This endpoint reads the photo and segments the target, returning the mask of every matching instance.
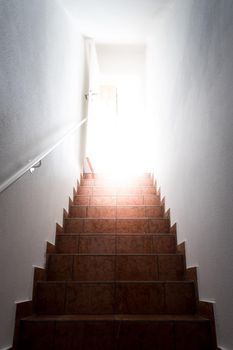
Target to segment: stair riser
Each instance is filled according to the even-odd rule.
[[[74,204],[77,205],[90,205],[94,206],[101,205],[111,206],[122,205],[161,205],[159,196],[155,195],[134,195],[104,196],[79,195],[74,197]]]
[[[107,179],[108,180],[100,179],[82,179],[80,184],[82,185],[80,186],[113,186],[116,184],[117,186],[117,182],[116,180],[114,185],[114,181]],[[153,180],[150,178],[146,178],[144,179],[138,179],[132,180],[129,184],[129,186],[137,186],[135,187],[142,186],[153,186]]]
[[[128,217],[132,218],[143,217],[163,217],[164,213],[164,206],[128,206],[130,207],[121,206],[115,207],[117,206],[71,206],[69,214],[70,217],[88,217],[92,218],[107,217],[117,218],[118,217]]]
[[[184,279],[184,263],[182,255],[160,255],[144,256],[140,255],[134,256],[98,256],[88,255],[84,256],[76,255],[49,255],[47,265],[47,280],[52,281],[115,281],[153,281],[158,280],[162,281],[166,280],[173,281],[178,281]]]
[[[67,321],[53,322],[55,321],[33,322],[21,321],[21,336],[19,350],[52,350],[56,349],[63,350],[75,350],[79,349],[86,350],[142,350],[160,349],[165,350],[213,350],[211,343],[211,333],[210,322],[173,322],[169,321],[157,322],[137,322],[123,321],[83,322]]]
[[[105,174],[95,173],[85,173],[81,175],[81,180],[84,179],[91,179],[104,180],[108,180],[109,178],[109,176],[103,175]],[[149,179],[147,178],[151,179],[152,177],[150,173],[144,173],[142,174],[138,175],[140,176],[136,176],[133,178],[142,179]],[[111,180],[112,176],[110,176],[110,178]]]
[[[57,236],[56,241],[56,247],[57,253],[65,253],[96,254],[118,254],[122,253],[127,254],[127,253],[136,254],[148,254],[153,253],[157,254],[170,253],[176,253],[176,237],[172,235],[168,235],[160,236],[162,235],[146,236],[148,235],[140,236],[135,235],[133,236],[128,236],[120,235],[122,236],[109,235],[107,236],[103,235],[89,236],[90,235],[83,236],[67,235],[69,234],[65,235]]]
[[[193,283],[176,282],[139,283],[78,283],[72,282],[60,283],[55,283],[48,282],[46,283],[37,283],[36,313],[41,314],[129,314],[194,314],[196,311],[196,302],[195,287]]]
[[[87,195],[91,196],[106,195],[137,195],[156,194],[156,189],[153,187],[148,186],[144,187],[143,186],[139,187],[135,187],[129,188],[130,187],[123,188],[109,187],[85,186],[79,186],[77,194],[80,195]]]
[[[118,234],[125,233],[168,233],[170,230],[170,224],[169,219],[88,219],[71,219],[65,219],[64,226],[66,234],[67,233],[120,233]]]

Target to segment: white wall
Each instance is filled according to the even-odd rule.
[[[41,168],[35,171],[32,175],[28,172],[17,182],[0,195],[0,205],[1,209],[0,214],[0,237],[1,241],[0,250],[0,274],[1,278],[0,291],[0,349],[4,346],[10,345],[12,341],[13,333],[15,310],[15,301],[22,301],[31,299],[32,295],[33,266],[44,266],[45,261],[46,241],[54,243],[56,222],[62,223],[63,207],[67,209],[69,196],[72,196],[72,188],[75,184],[81,169],[81,164],[82,160],[78,157],[79,144],[81,135],[77,132],[73,137],[62,144],[48,156],[43,160]]]
[[[143,82],[145,75],[145,65],[144,67],[145,59],[145,45],[134,45],[126,44],[122,45],[118,44],[98,44],[96,45],[100,68],[101,74],[111,76],[118,75],[126,75],[135,74],[140,76]]]
[[[83,94],[85,86],[85,69],[83,40],[73,22],[57,1],[43,0],[1,0],[0,5],[0,168],[0,182],[4,180],[28,161],[54,143],[73,125],[84,117],[85,109]],[[77,132],[64,142],[42,161],[42,166],[32,174],[28,173],[6,190],[0,194],[0,274],[1,278],[0,289],[0,350],[12,344],[15,310],[14,301],[31,299],[32,291],[33,265],[44,266],[45,241],[54,242],[56,221],[62,224],[63,207],[68,207],[68,198],[79,176],[83,159],[84,126]]]
[[[201,299],[216,301],[216,315],[218,344],[229,350],[233,350],[233,301],[232,297],[233,283],[233,237],[232,233],[233,221],[233,105],[233,2],[229,0],[176,0],[164,16],[155,22],[151,32],[147,53],[148,111],[155,118],[153,143],[155,172],[172,213],[172,221],[178,221],[178,241],[187,240],[187,266],[199,265],[199,290]]]
[[[19,168],[51,145],[83,116],[83,97],[80,92],[83,85],[80,69],[82,63],[80,59],[83,48],[83,40],[71,19],[66,13],[57,0],[53,1],[45,0],[1,0],[0,5],[0,165],[0,184]]]

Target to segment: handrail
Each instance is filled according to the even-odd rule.
[[[49,154],[58,146],[69,136],[78,130],[87,120],[87,118],[83,118],[79,123],[74,126],[58,141],[51,147],[45,151],[40,154],[32,160],[31,160],[24,166],[1,184],[0,185],[0,193],[7,189],[7,188],[15,182],[20,178],[28,171],[32,168],[38,167],[36,165],[41,162],[43,158],[44,158]]]

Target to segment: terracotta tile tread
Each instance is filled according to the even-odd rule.
[[[167,218],[147,218],[149,217],[143,218],[140,217],[136,218],[120,218],[122,217],[114,218],[85,218],[78,218],[66,218],[64,221],[65,232],[68,233],[104,233],[139,233],[143,232],[148,233],[152,233],[169,232],[170,228],[170,220]]]
[[[155,186],[151,184],[150,185],[140,184],[136,184],[136,186],[132,185],[125,185],[120,186],[114,185],[108,184],[110,185],[87,185],[83,184],[78,187],[81,188],[79,187],[86,188],[104,188],[102,189],[106,188],[119,189],[125,188],[124,189],[142,188],[146,187],[145,188],[151,187],[149,188],[155,188]]]
[[[94,197],[126,197],[124,196],[131,197],[158,197],[158,195],[156,194],[134,194],[128,193],[122,194],[124,193],[119,193],[117,194],[95,194]],[[92,195],[88,194],[77,194],[73,197],[81,197],[79,198],[88,197],[92,197]]]
[[[110,188],[106,187],[84,186],[80,186],[78,190],[77,196],[78,195],[97,196],[110,195],[108,196],[113,196],[126,195],[124,196],[132,195],[136,196],[137,195],[154,195],[154,196],[158,195],[155,187],[148,186],[144,186],[128,188],[124,191],[121,189],[117,189],[109,187]]]
[[[109,186],[120,187],[120,185],[112,182],[113,181],[98,179],[82,179],[79,185],[80,186]],[[151,179],[141,179],[131,182],[130,187],[135,186],[149,186],[154,187],[154,184]]]
[[[170,236],[174,237],[176,236],[172,233],[149,233],[145,232],[132,234],[131,235],[127,232],[123,233],[108,232],[110,233],[94,233],[96,232],[90,233],[73,233],[68,232],[68,233],[59,234],[59,238],[61,236],[86,236],[84,237],[91,236],[96,236],[100,237],[107,236],[135,236],[144,236],[142,237],[151,236]]]
[[[46,255],[49,256],[58,256],[56,255],[63,256],[146,256],[183,256],[183,254],[179,253],[139,253],[112,253],[114,254],[108,253],[86,253],[50,253]]]
[[[82,216],[76,217],[77,216],[73,217],[69,217],[64,220],[123,220],[121,219],[130,220],[165,220],[169,220],[168,218],[164,217],[146,217],[128,216],[115,216],[111,217],[107,216],[91,217],[80,217]]]
[[[165,285],[166,284],[177,282],[181,283],[185,282],[187,283],[191,283],[194,281],[192,280],[181,280],[177,281],[173,280],[169,281],[169,280],[164,281],[146,280],[134,280],[136,281],[128,280],[119,280],[121,281],[115,280],[97,280],[99,281],[92,280],[94,281],[90,280],[86,281],[87,280],[81,281],[72,280],[52,281],[51,280],[45,281],[40,281],[36,281],[40,283],[46,282],[50,284],[52,283],[61,284],[59,283],[68,284],[78,284],[85,285],[89,284],[94,285],[104,285],[109,284],[115,286],[121,284],[140,284],[140,285],[157,283],[158,282]]]
[[[80,193],[74,196],[74,203],[80,205],[109,205],[107,206],[116,205],[145,205],[147,208],[147,205],[158,205],[162,204],[161,202],[160,195],[156,193],[151,194],[149,193],[125,193],[119,194],[106,192],[106,193],[99,192],[94,194],[91,190],[88,190],[89,193]]]
[[[147,284],[164,284],[162,285],[168,284],[172,284],[172,285],[176,284],[180,285],[179,284],[183,285],[184,284],[194,284],[194,282],[193,280],[169,281],[131,281],[133,280],[125,281],[120,281],[116,280],[112,281],[43,281],[45,280],[39,281],[38,279],[37,283],[42,284],[61,284],[65,285],[66,284],[73,285],[77,284],[88,285],[105,284],[104,285],[108,284],[112,285],[110,284],[140,284],[138,285]]]
[[[165,314],[167,315],[160,314],[156,315],[141,315],[114,314],[110,315],[33,315],[29,317],[22,318],[22,320],[27,321],[33,322],[42,321],[52,321],[56,322],[65,321],[69,322],[70,321],[76,321],[80,322],[85,321],[130,321],[138,322],[136,321],[143,321],[147,322],[150,321],[165,322],[169,321],[174,322],[181,322],[185,321],[190,322],[196,321],[205,322],[209,321],[208,319],[198,315],[194,314],[177,315],[173,314],[171,315]]]
[[[79,235],[81,236],[90,237],[88,236],[95,237],[100,237],[117,236],[115,235],[119,236],[119,234],[111,233],[105,233],[101,234],[97,233],[63,233],[58,235],[60,236],[59,237],[63,236],[64,237],[70,236],[74,236],[78,237]],[[175,237],[175,234],[171,233],[139,233],[131,234],[127,232],[127,233],[124,234],[124,237],[156,237],[163,236],[167,237],[167,236],[171,237]]]
[[[131,219],[140,220],[169,220],[168,218],[164,217],[134,217],[125,217],[121,216],[116,218],[102,217],[75,217],[65,218],[65,220],[99,220],[105,219],[108,220],[116,220],[120,219],[133,220]]]
[[[73,205],[70,207],[81,208],[93,208],[97,207],[110,208],[129,208],[133,207],[136,208],[142,208],[146,207],[158,208],[163,207],[163,205],[155,205],[151,204],[145,205],[146,204],[136,205],[135,204],[129,205],[131,204],[125,205],[120,204],[112,205],[106,205],[100,204],[102,205]]]
[[[110,188],[117,191],[118,190],[127,189],[131,190],[129,189],[146,189],[150,188],[155,189],[157,188],[153,185],[149,184],[150,185],[142,184],[138,184],[135,186],[124,186],[100,185],[99,184],[95,185],[89,185],[82,184],[78,187],[81,188],[89,188],[106,189],[110,189]]]
[[[85,178],[88,178],[90,176],[96,178],[106,179],[111,178],[111,175],[106,174],[102,172],[93,172],[95,173],[89,172],[84,172],[82,176]],[[139,174],[138,175],[133,177],[134,178],[152,177],[152,173],[148,172],[143,172]]]

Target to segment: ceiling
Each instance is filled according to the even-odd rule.
[[[94,38],[97,43],[103,43],[107,44],[114,43],[144,43],[152,22],[166,7],[175,0],[61,0],[64,6],[67,10],[77,21],[82,34],[88,37]]]

